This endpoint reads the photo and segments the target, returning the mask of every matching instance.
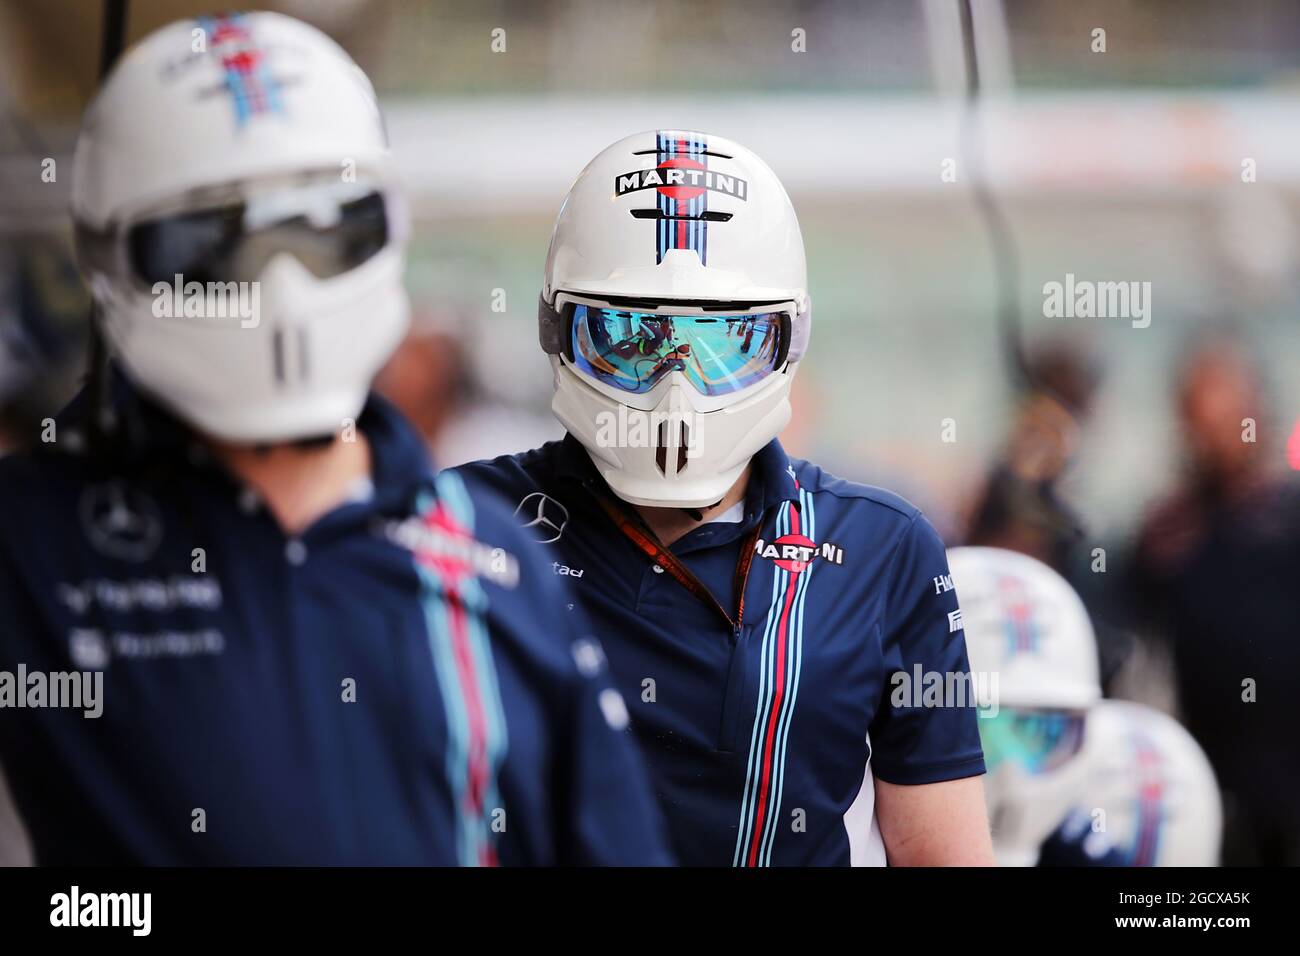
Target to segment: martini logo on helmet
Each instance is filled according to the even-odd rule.
[[[224,87],[230,94],[235,105],[237,125],[242,126],[253,115],[282,112],[281,84],[271,73],[265,62],[266,51],[259,46],[241,15],[199,18],[200,24],[210,39],[212,53],[219,57],[224,71]]]
[[[745,201],[749,184],[739,177],[720,174],[708,168],[709,153],[705,139],[700,134],[681,131],[661,130],[656,133],[656,167],[615,175],[615,194],[619,197],[643,190],[655,189],[655,209],[635,212],[657,218],[654,234],[657,264],[672,250],[687,250],[695,252],[703,266],[708,263],[709,192],[720,192]]]
[[[684,201],[697,198],[707,191],[717,192],[745,201],[748,193],[748,184],[745,179],[707,169],[704,164],[688,156],[671,156],[654,168],[621,174],[615,177],[615,195],[619,197],[647,189],[656,189],[659,194],[675,201]]]
[[[844,553],[842,548],[828,541],[818,545],[805,535],[798,533],[787,533],[770,542],[766,542],[760,538],[755,544],[755,552],[757,556],[771,560],[779,567],[793,574],[801,573],[819,558],[832,564],[843,565]]]
[[[1039,653],[1041,634],[1036,622],[1035,606],[1023,580],[1014,576],[1007,575],[999,577],[997,584],[1003,610],[1008,654],[1029,653]]]
[[[284,113],[282,92],[292,81],[272,73],[268,64],[271,49],[257,40],[244,14],[231,15],[198,17],[197,22],[207,45],[189,50],[184,57],[167,62],[162,68],[162,77],[169,82],[174,82],[211,57],[216,57],[223,73],[220,82],[199,92],[200,99],[224,93],[230,96],[235,109],[236,126],[243,127],[252,116]]]

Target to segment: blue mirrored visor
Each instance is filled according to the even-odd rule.
[[[1004,761],[1012,761],[1019,764],[1025,772],[1036,775],[1049,772],[1063,765],[1082,748],[1085,720],[1083,713],[1060,711],[1025,711],[1002,709],[996,716],[980,718],[978,722],[987,770],[991,772]]]
[[[666,375],[679,370],[704,396],[731,394],[758,382],[777,369],[784,312],[734,315],[684,315],[592,306],[578,304],[573,307],[570,336],[571,353],[575,367],[600,381],[636,395],[652,390]]]

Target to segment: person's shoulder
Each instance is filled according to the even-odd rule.
[[[30,434],[20,448],[0,455],[0,507],[11,511],[16,507],[33,508],[42,501],[55,499],[103,476],[103,461],[91,454],[88,437],[89,399],[83,388],[50,418],[42,420],[39,433]]]
[[[532,490],[549,483],[555,472],[556,462],[562,445],[561,441],[552,441],[534,449],[520,453],[503,455],[495,458],[475,461],[449,468],[447,472],[457,476],[473,489],[484,488],[508,495],[514,492]]]
[[[78,454],[41,450],[23,450],[0,456],[0,507],[10,510],[38,508],[43,501],[55,501],[89,481],[92,476],[90,463]]]
[[[940,534],[919,507],[900,495],[887,489],[841,478],[810,462],[791,458],[790,465],[800,486],[811,494],[815,506],[827,500],[834,506],[824,510],[834,514],[842,528],[846,528],[853,537],[880,543],[893,554],[901,550],[927,556],[943,556],[946,547]]]
[[[439,498],[468,518],[468,531],[477,547],[482,548],[480,567],[483,583],[493,586],[488,593],[487,613],[492,622],[494,639],[508,644],[531,660],[533,667],[542,667],[553,673],[571,668],[569,646],[573,633],[585,630],[580,614],[576,617],[553,573],[550,560],[542,547],[520,526],[512,500],[486,488],[476,488],[466,481],[463,466],[442,471],[434,481]]]
[[[0,455],[0,495],[17,490],[37,480],[45,465],[38,456],[26,451],[18,451]],[[7,494],[2,500],[10,504]]]
[[[25,593],[39,604],[47,592],[73,568],[82,568],[95,559],[93,549],[87,547],[86,517],[93,502],[89,496],[95,484],[95,472],[81,456],[41,449],[31,449],[0,456],[0,618],[19,611],[18,593]],[[0,645],[17,636],[0,634]],[[42,635],[33,632],[28,638],[38,640]]]
[[[790,463],[800,487],[814,494],[826,495],[842,503],[844,507],[858,514],[907,524],[918,518],[924,520],[921,510],[902,496],[886,489],[841,478],[806,460],[791,458]]]

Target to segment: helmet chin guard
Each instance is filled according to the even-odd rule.
[[[551,408],[561,423],[585,446],[599,472],[616,495],[630,503],[649,507],[706,508],[720,501],[740,477],[750,458],[784,427],[790,417],[789,389],[792,381],[789,371],[777,373],[758,383],[742,402],[706,410],[709,403],[677,372],[667,377],[651,394],[655,404],[648,410],[631,408],[613,393],[615,389],[592,380],[554,356],[552,361],[557,384]]]
[[[748,149],[726,139],[693,132],[667,130],[630,135],[602,152],[579,175],[562,207],[553,232],[538,311],[539,344],[553,362],[555,393],[551,407],[562,424],[584,445],[611,489],[629,503],[656,507],[703,508],[718,502],[738,479],[752,455],[776,437],[790,419],[789,389],[810,337],[811,314],[802,237],[790,199],[772,170]],[[714,331],[692,345],[681,327],[688,323],[729,323],[741,335],[746,317],[767,311],[782,318],[779,352],[770,375],[733,381],[730,390],[703,384],[726,336]],[[574,302],[591,304],[615,316],[627,316],[633,327],[604,346],[613,350],[575,363]],[[667,313],[686,345],[665,357],[662,331],[645,331]],[[642,380],[640,354],[648,352],[656,375]],[[618,387],[614,367],[620,367],[631,391]],[[725,370],[711,380],[728,379]]]

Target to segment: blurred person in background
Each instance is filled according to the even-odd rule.
[[[598,623],[616,681],[635,708],[633,720],[678,857],[690,866],[991,864],[981,780],[983,767],[973,705],[927,706],[908,696],[896,706],[894,674],[967,672],[963,635],[940,538],[916,508],[887,491],[847,482],[786,454],[776,436],[790,419],[790,385],[809,341],[811,316],[803,238],[788,195],[772,170],[748,149],[723,137],[663,129],[626,137],[598,154],[581,173],[561,206],[547,257],[539,313],[539,337],[554,371],[553,411],[569,433],[536,450],[457,468],[468,484],[508,495],[522,524],[550,547],[555,573]]]
[[[1237,336],[1223,332],[1194,342],[1177,372],[1176,404],[1183,437],[1183,476],[1177,487],[1149,510],[1135,545],[1133,597],[1141,617],[1170,648],[1174,664],[1181,717],[1209,756],[1225,793],[1225,864],[1300,864],[1300,751],[1296,744],[1296,728],[1300,726],[1300,643],[1294,638],[1300,605],[1300,482],[1283,472],[1266,405],[1259,369]]]
[[[1081,521],[1073,509],[1062,499],[1058,486],[1077,451],[1080,430],[1086,425],[1097,383],[1096,374],[1080,350],[1064,340],[1045,346],[1031,359],[1030,388],[1019,397],[1002,451],[994,462],[969,518],[965,542],[969,545],[1010,549],[1033,557],[1065,575],[1082,536]]]
[[[1077,456],[1082,432],[1089,424],[1100,377],[1093,358],[1076,342],[1063,337],[1043,345],[1030,357],[1027,377],[1030,384],[1017,400],[1005,443],[993,463],[970,513],[964,544],[1006,549],[1035,557],[1065,577],[1087,605],[1092,618],[1100,660],[1102,686],[1106,690],[1133,650],[1133,637],[1122,625],[1123,613],[1102,577],[1091,572],[1090,549],[1083,520],[1060,487]]]
[[[434,479],[422,441],[369,384],[407,327],[404,212],[380,115],[369,81],[341,48],[313,27],[277,14],[256,13],[179,21],[152,33],[125,54],[86,113],[76,149],[72,204],[80,262],[112,357],[58,420],[55,439],[0,461],[0,757],[38,863],[255,864],[653,864],[668,860],[621,699],[603,674],[601,653],[506,510],[447,475]],[[250,296],[251,311],[213,304],[214,283]],[[74,699],[51,699],[54,686],[81,689]],[[185,310],[170,299],[174,283],[185,288]]]
[[[542,440],[554,433],[555,421],[530,409],[511,406],[488,393],[475,369],[472,321],[461,315],[429,311],[416,311],[408,333],[375,379],[375,388],[406,416],[429,446],[434,460],[440,467],[451,467],[501,453],[506,449]]]
[[[417,313],[412,319],[411,327],[375,379],[375,388],[398,408],[431,447],[436,448],[438,437],[444,433],[457,413],[463,406],[470,387],[467,369],[469,365],[458,337],[442,328],[441,324]]]

